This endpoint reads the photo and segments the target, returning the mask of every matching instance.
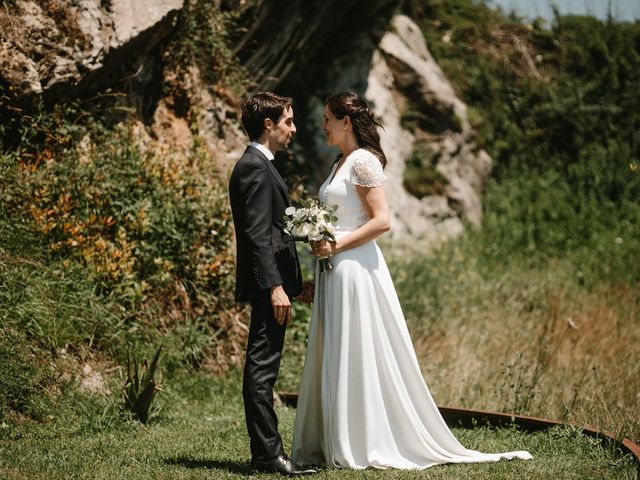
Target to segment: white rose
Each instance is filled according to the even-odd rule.
[[[299,209],[295,212],[294,219],[298,221],[302,221],[306,219],[308,214],[307,209]]]
[[[292,206],[286,208],[284,212],[286,216],[291,216],[296,212],[296,208]]]
[[[303,223],[294,228],[294,235],[297,237],[307,237],[309,233],[310,228],[309,224],[305,223]]]
[[[309,231],[309,240],[313,241],[317,241],[322,240],[324,236],[319,227],[317,225],[312,227]]]

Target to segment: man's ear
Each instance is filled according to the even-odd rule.
[[[273,129],[273,121],[269,118],[265,118],[263,123],[264,127],[265,130],[269,130]]]

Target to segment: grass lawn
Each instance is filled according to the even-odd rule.
[[[147,426],[117,417],[107,406],[101,415],[99,406],[105,402],[104,397],[95,399],[96,410],[92,413],[68,401],[44,424],[21,422],[0,427],[0,479],[157,479],[252,478],[280,478],[275,475],[251,475],[248,465],[249,452],[241,399],[239,375],[234,372],[228,379],[212,379],[201,376],[177,383],[167,380],[165,390],[160,396],[161,411]],[[617,457],[594,441],[569,428],[555,429],[545,433],[527,434],[511,428],[499,429],[479,428],[473,429],[455,428],[455,434],[469,448],[492,451],[527,449],[535,456],[534,461],[518,461],[487,464],[440,466],[421,472],[367,470],[356,472],[326,470],[313,477],[318,479],[369,478],[393,479],[412,478],[446,479],[461,478],[488,479],[510,478],[525,479],[636,479],[635,468],[630,459]],[[278,407],[282,433],[287,451],[290,447],[295,410],[287,407]]]

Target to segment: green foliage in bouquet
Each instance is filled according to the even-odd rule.
[[[338,220],[335,214],[337,207],[336,205],[328,206],[321,202],[315,199],[300,199],[300,208],[288,207],[285,211],[283,218],[285,223],[284,232],[299,241],[316,241],[324,238],[335,240],[333,233],[334,228],[332,223]]]
[[[333,222],[337,221],[337,216],[334,214],[337,209],[337,205],[328,206],[314,198],[309,200],[301,200],[301,207],[297,208],[292,206],[285,209],[284,216],[285,225],[284,232],[296,240],[307,242],[319,241],[324,239],[332,241],[335,241]],[[329,256],[318,259],[322,273],[332,269],[333,265]]]
[[[152,412],[151,409],[153,401],[159,389],[159,385],[154,378],[160,357],[162,345],[157,350],[149,366],[146,357],[141,366],[134,353],[133,358],[130,349],[127,352],[127,379],[124,388],[124,405],[126,409],[134,414],[142,423],[146,423],[149,419]]]

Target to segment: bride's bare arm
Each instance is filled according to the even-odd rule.
[[[355,185],[356,190],[361,201],[370,218],[366,223],[354,231],[334,242],[324,240],[316,242],[312,245],[312,251],[314,255],[321,257],[341,252],[359,246],[376,238],[390,229],[390,216],[385,191],[383,186],[373,187],[364,187],[359,185]]]

